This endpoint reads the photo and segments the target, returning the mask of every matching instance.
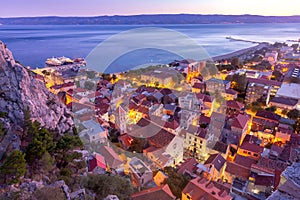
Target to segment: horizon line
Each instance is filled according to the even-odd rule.
[[[150,14],[152,13],[148,13],[144,14],[127,14],[129,15],[124,14],[118,15],[120,14],[106,15],[71,15],[67,16],[59,15],[47,15],[27,16],[17,16],[1,17],[0,15],[0,18],[4,19],[17,18],[44,18],[49,17],[68,18],[72,17],[83,18],[102,17],[123,17],[140,16],[144,16],[149,15],[147,16],[153,15],[151,16],[160,15],[195,15],[212,16],[216,15],[221,16],[250,16],[269,17],[300,17],[300,13],[299,15],[271,15],[251,14],[207,14],[183,13],[162,13],[158,14],[156,13]]]

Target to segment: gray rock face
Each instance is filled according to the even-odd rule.
[[[73,125],[73,122],[71,113],[59,100],[57,96],[50,92],[42,82],[34,78],[34,74],[21,65],[15,62],[11,52],[6,47],[4,43],[0,41],[0,111],[7,113],[11,124],[23,124],[24,112],[28,107],[31,114],[32,120],[40,121],[41,125],[53,130],[56,130],[60,133],[64,133],[71,129]]]

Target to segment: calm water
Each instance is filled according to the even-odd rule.
[[[10,26],[2,25],[0,28],[0,40],[4,41],[13,52],[15,59],[20,61],[25,65],[31,66],[32,68],[44,66],[46,58],[54,56],[85,57],[100,43],[106,39],[120,32],[136,28],[144,27],[143,26],[125,25],[104,25],[92,26],[88,25],[52,26],[45,25],[29,26]],[[289,39],[296,39],[300,38],[300,24],[213,24],[211,25],[168,25],[154,26],[171,29],[183,33],[196,40],[199,44],[203,46],[210,56],[220,55],[248,47],[253,46],[253,44],[244,42],[233,42],[226,39],[227,36],[249,40],[272,42],[278,41],[283,42]],[[114,70],[124,70],[129,67],[133,67],[141,63],[150,62],[154,62],[167,63],[173,61],[177,57],[168,53],[159,51],[148,51],[147,54],[136,53],[135,59],[129,59],[124,56],[114,63],[115,67]],[[148,59],[147,61],[141,59]]]

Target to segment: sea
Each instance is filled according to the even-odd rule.
[[[256,45],[256,44],[248,42],[228,40],[228,37],[239,39],[261,42],[286,42],[289,40],[298,40],[300,37],[300,24],[294,23],[260,23],[258,24],[203,24],[191,25],[187,24],[181,25],[87,25],[0,25],[0,40],[6,43],[8,48],[13,52],[14,58],[24,65],[33,68],[40,68],[45,66],[45,61],[47,58],[64,56],[72,58],[80,57],[84,58],[91,54],[100,45],[108,40],[112,40],[116,53],[120,49],[129,48],[126,54],[116,55],[114,60],[106,70],[106,72],[112,72],[123,71],[137,67],[145,64],[167,64],[177,59],[182,59],[176,53],[166,51],[164,48],[160,49],[142,48],[131,51],[130,47],[124,47],[125,43],[121,41],[123,37],[118,37],[118,34],[137,29],[154,27],[165,30],[170,30],[190,38],[203,48],[207,54],[212,57],[229,53]],[[181,37],[173,37],[170,43],[177,44],[175,40],[180,43]],[[157,38],[168,42],[168,38]],[[153,36],[158,37],[155,33],[148,33]],[[162,45],[168,45],[168,43],[162,43]]]

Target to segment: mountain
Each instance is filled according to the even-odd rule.
[[[156,15],[148,15],[114,16],[81,17],[58,17],[54,16],[44,17],[30,17],[8,18],[0,18],[0,24],[7,25],[78,25],[95,25],[134,24],[138,25],[139,24],[210,24],[243,23],[300,23],[300,16],[270,16],[248,15],[212,15],[190,14],[158,14]]]
[[[0,106],[1,116],[5,118],[3,120],[11,126],[17,125],[22,127],[24,118],[24,114],[27,110],[30,112],[31,120],[36,120],[48,129],[57,131],[59,133],[64,133],[72,129],[73,123],[72,116],[63,103],[61,103],[57,96],[50,92],[46,87],[44,83],[35,78],[35,74],[15,61],[11,52],[7,49],[5,44],[0,41]]]

